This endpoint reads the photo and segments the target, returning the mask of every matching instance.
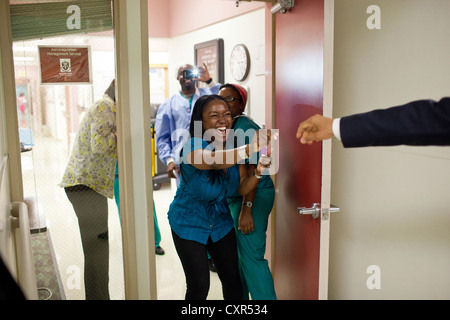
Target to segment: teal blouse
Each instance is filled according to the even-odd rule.
[[[238,164],[225,170],[200,170],[189,164],[184,161],[186,156],[192,151],[198,149],[206,149],[213,150],[213,145],[199,138],[190,138],[183,147],[183,160],[180,165],[181,176],[180,183],[173,201],[170,206],[168,214],[169,223],[173,231],[182,239],[191,240],[206,244],[210,236],[213,242],[217,242],[230,232],[234,226],[230,211],[228,206],[227,197],[236,193],[239,186],[240,177]]]

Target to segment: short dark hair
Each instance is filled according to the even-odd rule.
[[[240,92],[239,91],[234,85],[226,83],[227,84],[222,84],[219,89],[219,91],[225,88],[232,88],[233,91],[238,94],[241,100],[242,100],[242,97]]]

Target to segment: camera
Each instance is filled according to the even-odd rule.
[[[199,76],[199,70],[197,69],[189,69],[187,70],[183,70],[182,73],[183,78],[188,79],[198,78]]]

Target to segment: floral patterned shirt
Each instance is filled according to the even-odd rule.
[[[113,198],[114,192],[114,186],[115,170],[117,159],[117,146],[115,134],[116,130],[116,114],[115,103],[109,96],[105,94],[102,100],[97,101],[90,109],[81,122],[75,141],[71,156],[62,180],[59,187],[68,187],[78,185],[84,185],[89,187],[108,198]]]

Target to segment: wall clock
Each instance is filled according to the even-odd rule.
[[[248,75],[250,68],[250,57],[249,52],[247,48],[244,44],[237,44],[233,49],[230,56],[230,70],[234,79],[238,81],[244,81]]]

